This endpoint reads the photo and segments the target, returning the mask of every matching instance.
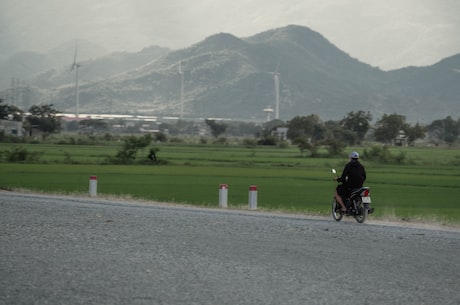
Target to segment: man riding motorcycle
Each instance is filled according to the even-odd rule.
[[[347,209],[344,203],[344,199],[350,196],[352,190],[362,187],[364,182],[366,179],[366,172],[364,167],[358,160],[360,155],[354,151],[349,155],[350,160],[345,166],[342,173],[343,174],[339,177],[335,179],[343,184],[338,185],[336,189],[335,196],[336,201],[340,204],[343,213],[347,213]]]

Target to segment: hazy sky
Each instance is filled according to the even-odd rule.
[[[413,65],[419,66],[432,64],[446,57],[460,52],[460,0],[266,0],[0,0],[0,54],[8,55],[17,50],[47,51],[65,42],[85,39],[101,45],[112,51],[138,51],[147,46],[158,45],[175,49],[187,47],[213,34],[224,32],[240,37],[247,37],[263,31],[292,24],[304,25],[321,34],[338,47],[359,60],[384,69],[390,69]]]

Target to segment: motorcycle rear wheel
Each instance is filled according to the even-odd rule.
[[[332,216],[335,221],[340,221],[343,217],[343,213],[341,212],[341,208],[337,201],[336,202],[335,197],[332,202]]]
[[[366,221],[368,214],[368,210],[364,207],[361,199],[359,199],[359,202],[356,202],[356,207],[358,208],[359,214],[358,214],[354,216],[357,222],[359,223],[363,223]]]

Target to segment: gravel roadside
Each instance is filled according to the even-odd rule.
[[[0,192],[0,304],[303,304],[460,304],[460,230],[453,228],[416,227],[374,222],[363,225],[350,221],[335,222],[331,219],[261,212],[211,209],[99,199]]]

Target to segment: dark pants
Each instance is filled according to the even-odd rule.
[[[340,196],[344,202],[345,202],[348,197],[349,197],[351,193],[351,189],[346,186],[342,184],[339,184],[336,189],[337,192]]]

